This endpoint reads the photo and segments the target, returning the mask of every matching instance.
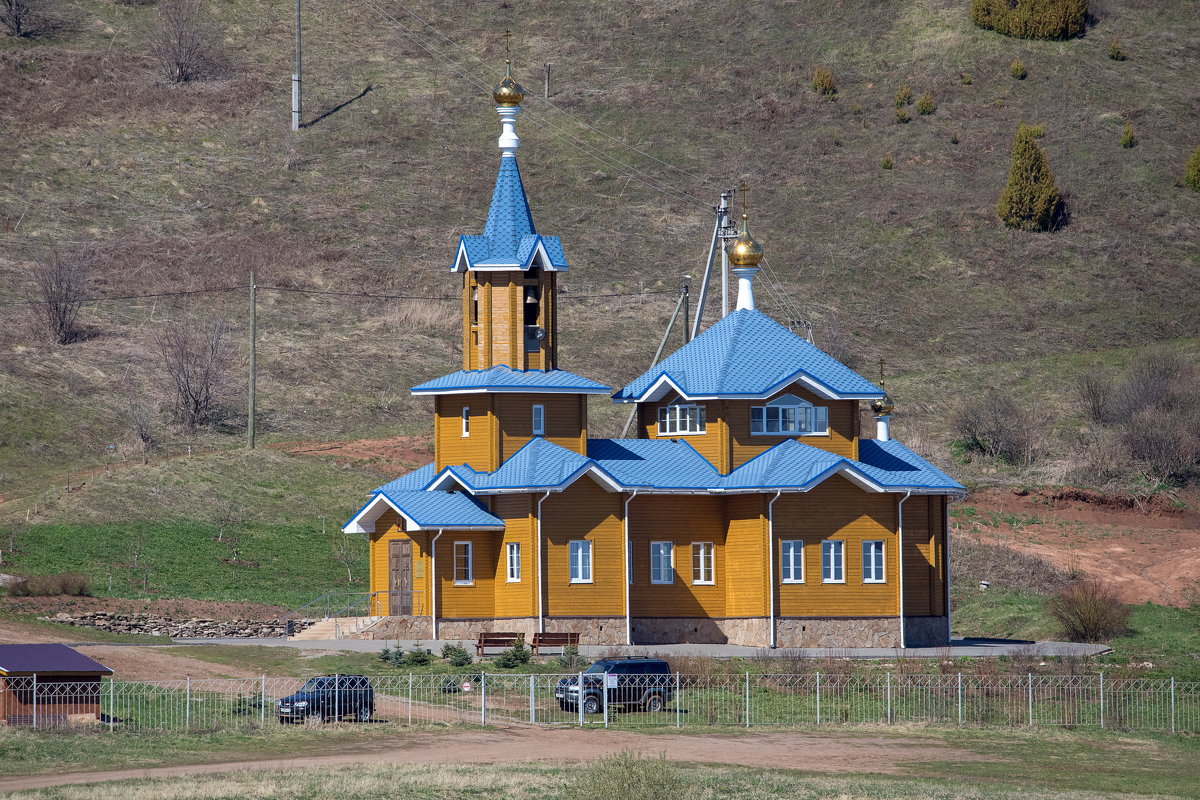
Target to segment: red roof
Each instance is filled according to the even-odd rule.
[[[12,644],[0,646],[0,675],[26,675],[36,673],[73,674],[113,674],[111,669],[63,644]]]

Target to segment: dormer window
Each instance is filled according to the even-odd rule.
[[[755,435],[824,435],[828,433],[828,408],[816,406],[800,398],[788,394],[762,406],[751,407],[751,433]]]
[[[706,425],[706,415],[704,406],[688,404],[672,404],[658,409],[658,435],[663,436],[673,435],[704,434]]]

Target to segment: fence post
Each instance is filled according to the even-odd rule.
[[[1176,679],[1172,675],[1170,686],[1171,729],[1172,734],[1176,734],[1176,693],[1175,689]]]
[[[580,671],[577,677],[578,681],[577,686],[577,707],[578,723],[582,728],[585,722],[584,717],[584,673]]]
[[[676,727],[681,728],[681,704],[680,700],[681,692],[681,685],[680,674],[677,670],[675,674],[675,697],[674,699],[676,707]]]
[[[33,714],[32,725],[35,730],[38,726],[38,688],[37,673],[35,672],[32,677],[32,696]]]
[[[963,722],[963,695],[962,674],[961,672],[957,674],[957,707],[958,725],[961,726]]]
[[[1033,691],[1032,674],[1031,671],[1028,675],[1028,723],[1031,727],[1033,724]]]
[[[744,711],[745,727],[750,728],[750,672],[746,670],[745,677],[745,707]]]
[[[191,684],[190,675],[186,678],[185,701],[185,730],[190,730],[191,691]]]
[[[413,705],[413,675],[410,671],[408,678],[408,724],[412,725]]]
[[[609,720],[608,695],[608,674],[606,670],[603,677],[604,680],[601,697],[603,709],[604,728],[608,728]]]
[[[266,712],[266,677],[265,674],[261,676],[260,693],[260,727],[265,728]]]
[[[536,724],[536,678],[532,673],[529,677],[529,698],[530,724]]]
[[[887,679],[886,690],[887,714],[887,720],[888,724],[892,724],[892,676],[889,670],[886,675]]]
[[[481,671],[480,678],[481,715],[481,726],[486,726],[487,722],[487,690],[486,673]]]
[[[821,722],[821,673],[817,670],[816,677],[816,723],[818,726]]]
[[[114,718],[115,710],[115,681],[110,677],[109,682],[109,711],[108,715],[109,719],[109,727],[110,733],[115,731],[115,722]]]
[[[1104,682],[1104,674],[1101,670],[1099,677],[1099,687],[1100,703],[1099,707],[1100,715],[1100,726],[1102,730],[1105,726],[1105,705]]]

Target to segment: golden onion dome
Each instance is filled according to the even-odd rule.
[[[506,60],[506,75],[493,90],[493,98],[497,105],[504,106],[519,106],[525,96],[523,87],[513,78],[511,70],[511,60]]]
[[[751,235],[748,229],[748,215],[742,214],[742,231],[729,247],[727,252],[732,265],[742,267],[756,266],[761,262],[764,256],[763,247]]]
[[[890,415],[894,412],[895,405],[894,401],[889,394],[885,391],[882,397],[874,400],[870,403],[870,409],[875,416],[885,416]]]

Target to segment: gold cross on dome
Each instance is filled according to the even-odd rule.
[[[749,187],[747,183],[743,181],[743,182],[739,188],[742,193],[743,205],[743,215],[747,217],[749,208],[748,203],[748,195]]]
[[[885,359],[881,357],[879,360],[879,365],[880,387],[885,389],[885,380],[884,373]]]
[[[506,29],[504,34],[506,41],[506,60],[511,60],[511,30]]]

